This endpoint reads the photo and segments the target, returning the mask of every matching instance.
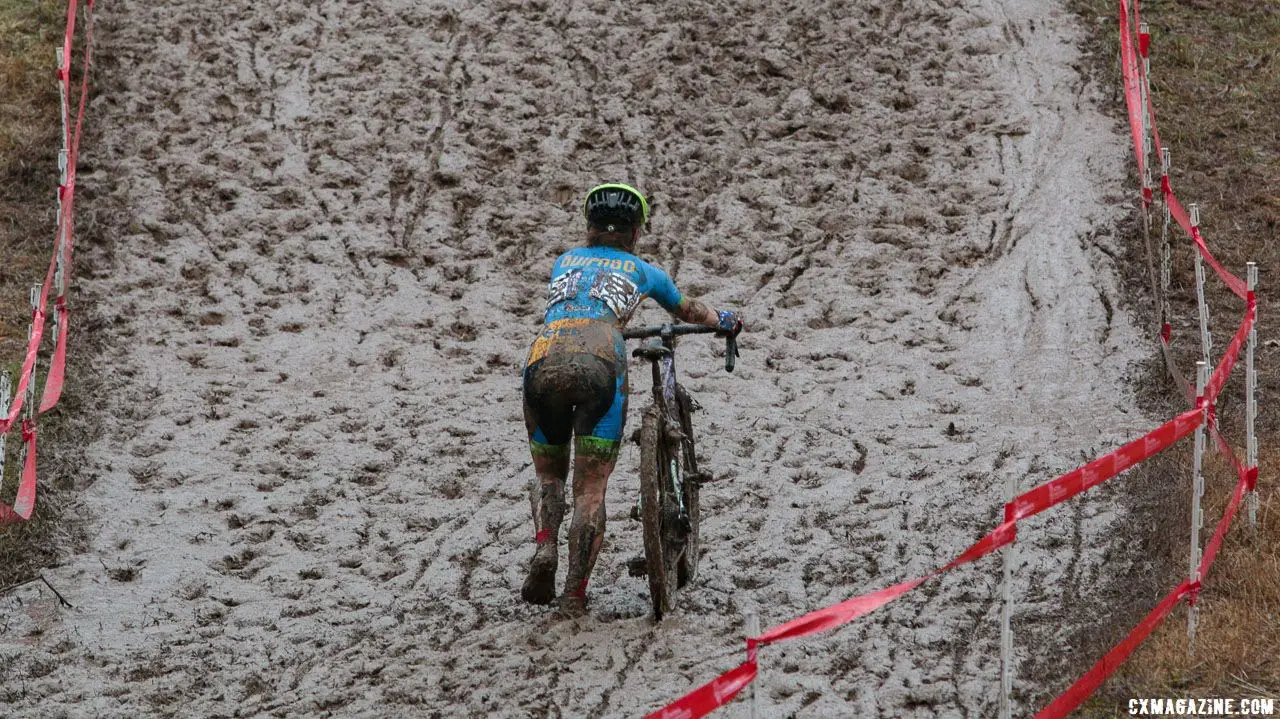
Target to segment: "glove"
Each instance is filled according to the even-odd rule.
[[[744,328],[744,324],[737,314],[730,311],[722,310],[718,312],[719,321],[717,325],[717,334],[721,336],[729,336],[736,337]]]

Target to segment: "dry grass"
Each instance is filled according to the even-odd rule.
[[[1250,530],[1243,507],[1224,540],[1223,548],[1206,581],[1197,607],[1198,617],[1197,641],[1194,654],[1188,652],[1187,615],[1185,602],[1147,641],[1101,693],[1086,716],[1097,717],[1127,714],[1125,700],[1131,697],[1177,696],[1206,697],[1280,697],[1280,653],[1273,651],[1280,639],[1280,623],[1277,616],[1280,600],[1280,495],[1270,491],[1258,512],[1260,532]],[[1226,506],[1229,474],[1224,461],[1210,457],[1209,480],[1218,486],[1206,493],[1206,530],[1203,536],[1205,543]],[[1179,555],[1181,572],[1185,572],[1187,536],[1183,526],[1174,529],[1182,546]],[[1182,577],[1171,577],[1166,591]]]
[[[0,243],[4,259],[0,266],[0,357],[6,364],[21,356],[30,316],[28,294],[31,284],[42,281],[52,252],[56,217],[57,155],[60,145],[59,102],[54,71],[54,48],[61,44],[64,4],[50,0],[0,0],[0,87],[5,88],[0,100],[0,219]]]
[[[54,0],[0,0],[0,98],[0,228],[0,362],[15,378],[24,353],[30,319],[29,288],[43,281],[52,252],[56,226],[55,192],[58,181],[57,153],[60,148],[60,111],[55,74],[55,47],[60,46],[65,24],[65,2]],[[74,545],[79,530],[60,520],[59,482],[49,482],[47,474],[64,459],[50,456],[50,449],[59,446],[58,437],[67,431],[58,419],[64,410],[57,409],[40,420],[41,481],[35,517],[27,523],[0,529],[0,588],[31,578],[55,561],[60,549]],[[8,435],[6,472],[0,479],[0,501],[11,502],[16,488],[20,435],[16,430]],[[74,395],[63,398],[74,405]]]
[[[1258,336],[1260,466],[1258,532],[1251,532],[1243,506],[1206,581],[1198,605],[1198,638],[1194,654],[1188,653],[1186,604],[1176,611],[1078,714],[1088,717],[1127,716],[1130,697],[1280,697],[1280,533],[1280,503],[1274,450],[1280,437],[1280,414],[1268,408],[1280,390],[1280,351],[1264,342],[1277,336],[1276,296],[1280,296],[1280,248],[1274,240],[1280,215],[1280,124],[1276,123],[1280,101],[1280,5],[1262,0],[1188,0],[1142,4],[1143,20],[1151,24],[1153,96],[1163,141],[1173,156],[1172,184],[1181,202],[1201,205],[1203,234],[1217,259],[1242,278],[1246,261],[1255,261],[1260,268]],[[1191,244],[1175,230],[1173,314],[1179,366],[1190,370],[1199,347]],[[1075,7],[1097,31],[1094,41],[1100,82],[1116,89],[1114,112],[1123,118],[1116,44],[1116,4],[1110,0],[1078,0]],[[1171,570],[1160,593],[1133,597],[1146,611],[1182,579],[1187,567],[1188,514],[1184,509],[1152,523],[1168,536],[1161,562]],[[1202,541],[1207,542],[1235,487],[1234,471],[1211,451],[1206,462],[1205,528]],[[1215,332],[1215,355],[1220,354],[1243,313],[1243,304],[1211,277],[1209,297]],[[1220,420],[1237,453],[1243,460],[1244,416],[1243,360],[1220,402]],[[1166,387],[1167,397],[1146,396],[1151,411],[1165,415],[1175,389],[1153,360],[1148,384]],[[1134,299],[1146,292],[1144,266],[1128,278]],[[1129,258],[1142,258],[1142,237],[1136,229],[1131,236]],[[1186,480],[1171,488],[1179,505],[1190,503]],[[1150,305],[1137,299],[1132,303],[1151,327]],[[1177,463],[1189,467],[1190,447],[1174,449]],[[1101,657],[1097,653],[1080,659],[1081,672]],[[1132,629],[1115,627],[1113,642]]]

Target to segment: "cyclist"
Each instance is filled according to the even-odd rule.
[[[582,205],[587,222],[586,244],[559,255],[552,268],[543,327],[532,344],[523,376],[524,415],[535,473],[530,488],[536,547],[521,594],[525,601],[535,604],[557,603],[562,614],[579,615],[585,612],[587,583],[599,551],[605,529],[605,490],[619,451],[627,407],[627,356],[621,331],[642,299],[650,296],[681,321],[709,326],[736,335],[744,327],[736,312],[714,311],[701,301],[683,296],[666,273],[633,254],[642,227],[649,221],[649,206],[643,194],[627,184],[602,184],[589,191]],[[571,437],[573,441],[573,515],[568,534],[568,568],[563,595],[555,597],[555,576],[558,560],[558,531],[565,512],[565,484],[569,470]]]

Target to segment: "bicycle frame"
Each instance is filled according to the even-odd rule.
[[[674,325],[663,325],[659,334],[660,344],[651,341],[647,346],[636,349],[637,354],[650,360],[651,364],[654,398],[666,420],[665,431],[669,432],[681,426],[676,393],[676,383],[674,341],[676,333]],[[679,521],[688,522],[688,512],[684,496],[680,454],[676,453],[672,456],[666,457],[669,467],[668,475],[672,484],[670,488],[677,502]]]
[[[650,360],[653,385],[653,405],[645,411],[639,436],[641,448],[640,493],[632,517],[644,521],[645,566],[655,618],[660,620],[674,605],[674,592],[696,577],[699,548],[699,486],[709,478],[698,469],[690,416],[696,406],[676,378],[674,354],[676,335],[717,332],[714,326],[668,324],[622,331],[625,339],[651,338],[631,354]],[[731,370],[737,353],[735,338],[729,335],[726,347],[726,369]]]
[[[681,421],[674,360],[676,335],[714,333],[717,329],[701,325],[681,324],[664,324],[660,326],[623,331],[624,338],[658,338],[658,343],[652,340],[634,351],[633,355],[643,357],[651,362],[654,396],[654,400],[659,406],[665,420],[665,432],[681,431]],[[688,511],[684,495],[680,451],[666,458],[670,465],[669,476],[672,482],[671,493],[677,500],[679,522],[688,523]],[[729,335],[726,339],[726,371],[732,371],[737,354],[736,338]]]

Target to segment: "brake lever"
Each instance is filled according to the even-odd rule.
[[[731,334],[726,337],[725,366],[726,372],[733,372],[735,365],[735,361],[738,353],[736,337]]]

